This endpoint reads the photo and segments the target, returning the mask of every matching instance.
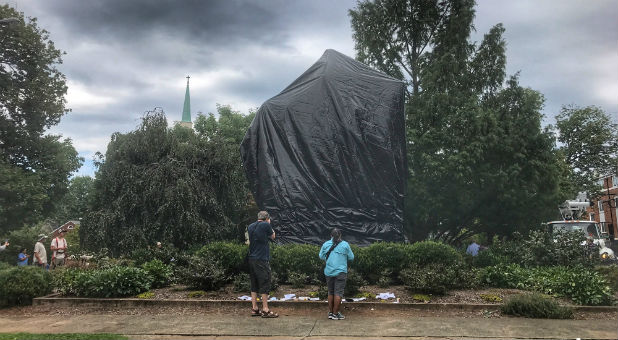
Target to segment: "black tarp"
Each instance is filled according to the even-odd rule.
[[[378,241],[403,241],[403,208],[406,173],[404,106],[404,83],[388,76],[338,52],[328,49],[321,58],[282,92],[265,102],[259,109],[241,145],[241,152],[246,174],[258,207],[269,212],[280,243],[306,243],[319,244],[330,238],[330,230],[334,227],[341,228],[345,239],[354,244],[365,245]]]

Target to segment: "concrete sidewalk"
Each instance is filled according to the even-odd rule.
[[[548,320],[504,317],[500,318],[453,318],[431,317],[373,317],[348,315],[348,319],[341,321],[328,320],[324,314],[319,317],[297,316],[283,316],[277,319],[266,319],[224,314],[192,315],[107,315],[88,314],[84,315],[55,316],[37,315],[36,322],[31,318],[0,316],[0,332],[59,333],[115,333],[127,335],[132,339],[176,339],[189,338],[216,339],[227,338],[234,339],[259,337],[263,339],[267,337],[286,339],[369,338],[385,339],[390,337],[416,339],[428,338],[487,339],[618,339],[618,326],[615,320]]]

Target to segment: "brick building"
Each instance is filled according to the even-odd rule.
[[[612,240],[618,240],[618,224],[617,220],[618,212],[618,175],[608,175],[599,179],[599,185],[602,185],[601,196],[596,200],[591,200],[593,204],[588,210],[590,218],[595,221],[600,222],[602,231],[608,234]]]

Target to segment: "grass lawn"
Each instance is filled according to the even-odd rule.
[[[103,333],[95,334],[73,333],[45,334],[21,333],[0,333],[0,340],[38,340],[43,339],[66,340],[126,340],[129,339],[125,336],[115,334]]]

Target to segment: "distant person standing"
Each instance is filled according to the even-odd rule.
[[[342,320],[346,318],[340,311],[340,307],[346,283],[348,262],[354,260],[354,255],[348,243],[342,240],[342,234],[341,230],[334,228],[331,233],[331,239],[322,245],[319,255],[320,259],[326,261],[326,265],[324,271],[328,288],[328,297],[329,309],[328,318],[332,320]]]
[[[26,248],[22,248],[19,253],[18,256],[17,266],[27,266],[28,262],[29,255],[26,254]]]
[[[467,247],[466,253],[472,256],[477,256],[480,248],[480,247],[481,246],[474,241]]]
[[[275,233],[270,224],[270,218],[268,212],[264,211],[259,211],[257,221],[248,226],[249,242],[249,251],[248,258],[251,284],[252,316],[260,316],[264,318],[275,318],[280,315],[271,311],[268,306],[268,300],[271,284],[271,273],[270,262],[269,239],[275,240]],[[257,302],[258,294],[260,294],[262,301],[262,311],[259,310]]]
[[[38,236],[38,240],[36,243],[34,247],[33,256],[34,254],[33,261],[33,265],[35,265],[39,267],[45,268],[47,264],[47,255],[45,247],[43,243],[42,242],[43,240],[48,238],[45,234],[41,234]]]
[[[67,242],[65,238],[66,230],[61,230],[56,238],[52,240],[50,249],[53,251],[52,259],[51,263],[54,268],[57,266],[63,266],[65,263],[66,254],[67,246]]]
[[[5,240],[1,246],[0,244],[0,251],[4,251],[6,248],[7,247],[9,246],[9,243],[7,239],[6,242]]]

